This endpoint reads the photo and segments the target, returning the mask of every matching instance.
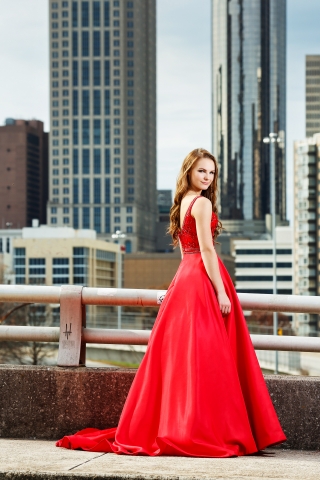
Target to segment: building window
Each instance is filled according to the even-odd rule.
[[[130,165],[134,165],[134,158],[128,158],[128,164]]]
[[[73,57],[77,57],[78,55],[78,33],[77,31],[73,31],[72,34],[72,53]]]
[[[78,86],[78,61],[73,61],[73,67],[72,74],[73,82],[73,86]]]
[[[90,202],[90,180],[87,178],[83,178],[82,181],[82,188],[83,204],[89,204]]]
[[[93,124],[94,143],[95,145],[99,145],[101,142],[101,121],[97,119],[94,119],[93,123],[94,125]]]
[[[79,183],[78,178],[73,178],[73,202],[74,204],[78,204],[79,202]]]
[[[63,217],[63,223],[65,224],[69,224],[70,223],[69,218],[70,217]]]
[[[89,149],[83,149],[82,152],[82,173],[85,174],[89,174],[90,172],[90,164]]]
[[[119,216],[115,217],[114,218],[114,223],[121,223],[121,220]]]
[[[79,172],[79,163],[78,158],[79,160],[78,153],[78,149],[74,149],[73,152],[73,174],[78,174]]]
[[[82,141],[83,145],[89,145],[90,135],[90,131],[89,120],[82,120]]]
[[[104,56],[110,56],[110,38],[109,31],[105,31],[104,34]]]
[[[79,211],[78,207],[75,207],[73,210],[73,228],[78,229],[79,227]]]
[[[82,85],[84,86],[88,86],[89,84],[89,75],[90,77],[89,70],[89,61],[83,61],[82,64]]]
[[[100,174],[101,172],[101,153],[100,149],[94,149],[94,174]]]
[[[110,207],[106,207],[105,210],[105,233],[110,233],[111,229],[110,214]]]
[[[82,225],[84,229],[89,229],[90,227],[90,208],[88,207],[83,207],[83,212]]]
[[[56,214],[57,212],[57,208],[55,207],[51,207],[51,214]]]
[[[72,4],[72,25],[73,27],[77,27],[78,25],[78,3],[77,1],[73,1]]]
[[[114,203],[116,204],[120,204],[121,202],[121,201],[120,197],[114,197]]]
[[[51,224],[57,224],[57,217],[51,217]]]
[[[93,56],[100,56],[101,52],[100,41],[100,31],[94,31],[93,34]]]
[[[105,180],[105,203],[108,204],[110,203],[110,180],[111,179],[107,178]]]
[[[133,177],[129,177],[128,179],[128,183],[129,185],[133,185],[134,183],[134,178]]]
[[[73,92],[73,115],[78,115],[78,92],[79,91],[75,90]]]
[[[126,218],[126,222],[128,223],[132,223],[132,221],[133,221],[131,216],[127,216]]]
[[[110,121],[109,119],[105,119],[104,125],[105,127],[105,144],[108,145],[110,144]]]
[[[105,149],[105,174],[110,174],[110,149]]]
[[[101,26],[100,25],[100,2],[98,1],[94,1],[93,4],[93,25],[97,27]]]
[[[104,114],[106,115],[110,115],[110,94],[109,90],[105,90],[105,95],[104,110]]]
[[[94,69],[93,76],[94,74],[93,82],[94,80],[94,86],[100,86],[101,82],[101,76],[100,61],[95,60],[93,63]]]
[[[82,27],[88,27],[89,25],[89,2],[87,1],[83,1],[81,2],[82,10]]]
[[[89,32],[87,31],[82,31],[82,56],[87,57],[89,56]]]
[[[94,207],[94,229],[95,229],[97,233],[101,233],[101,208],[99,207]]]
[[[25,275],[26,267],[25,248],[14,248],[14,262],[15,280],[16,284],[24,284],[26,283],[26,279]]]
[[[53,258],[52,261],[52,269],[53,275],[52,273],[53,284],[56,285],[68,284],[69,282],[69,259],[67,258]],[[64,223],[70,223],[66,220],[69,220],[68,217],[64,217]]]
[[[100,178],[94,178],[94,203],[96,204],[100,204],[101,202],[101,182]]]
[[[105,86],[109,86],[110,84],[110,63],[107,59],[104,63],[104,82]]]
[[[89,249],[81,247],[73,247],[73,283],[80,285],[87,285],[88,265]]]
[[[73,141],[74,145],[78,145],[79,139],[78,121],[79,120],[73,120]]]
[[[109,1],[104,1],[104,25],[105,27],[109,27],[110,19],[110,10]]]
[[[46,266],[45,258],[29,258],[29,284],[45,284]]]
[[[127,253],[132,253],[132,242],[130,240],[126,240],[125,243],[126,254]]]
[[[82,93],[82,115],[89,115],[90,111],[90,103],[89,90],[83,90]]]
[[[101,95],[100,90],[94,90],[93,95],[94,93],[94,115],[100,115],[101,113]]]
[[[133,195],[134,193],[134,188],[128,188],[128,193],[129,195]]]
[[[126,232],[128,233],[132,233],[133,232],[133,228],[131,226],[127,226],[126,228]]]
[[[63,204],[69,204],[69,198],[68,197],[64,197],[63,200]]]

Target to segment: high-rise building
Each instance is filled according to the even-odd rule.
[[[220,168],[220,213],[222,220],[238,220],[238,230],[243,231],[243,221],[253,220],[262,224],[266,214],[270,213],[270,148],[275,148],[276,166],[276,206],[280,221],[286,219],[286,178],[285,155],[286,105],[286,0],[212,0],[212,73],[213,85],[212,89],[213,103],[213,150],[217,157]],[[282,141],[275,146],[263,143],[263,138],[269,136],[271,132],[278,133]]]
[[[76,228],[95,229],[99,238],[109,238],[116,229],[125,232],[128,251],[152,251],[155,247],[155,228],[157,212],[156,167],[156,21],[155,0],[70,1],[50,0],[50,88],[51,122],[48,221],[52,225],[68,225]]]
[[[316,133],[320,133],[320,55],[307,55],[306,58],[306,136],[310,137]]]
[[[319,204],[317,200],[320,193],[319,177],[318,173],[320,164],[320,134],[315,134],[313,137],[295,142],[294,149],[294,253],[295,257],[294,266],[294,293],[298,295],[311,295],[315,296],[320,294],[320,281],[318,267],[320,260],[319,243],[320,221],[320,211]],[[297,327],[301,335],[308,335],[320,330],[319,316],[316,314],[296,314],[297,320]]]
[[[30,226],[33,219],[37,219],[42,223],[46,223],[46,204],[48,197],[48,135],[44,130],[43,122],[36,120],[16,120],[8,117],[4,126],[0,126],[0,229],[11,228],[15,229]]]

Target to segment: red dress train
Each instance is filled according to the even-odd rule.
[[[231,314],[222,317],[214,289],[205,269],[199,249],[195,221],[190,212],[197,196],[189,206],[180,235],[180,240],[184,253],[183,259],[162,303],[154,326],[146,353],[137,372],[122,412],[118,427],[104,430],[88,428],[58,441],[57,446],[74,449],[137,455],[168,455],[206,457],[226,457],[250,454],[269,446],[286,440],[272,403],[254,351],[240,304],[232,282],[223,263],[219,260],[220,273],[232,306]],[[211,225],[212,231],[216,229],[217,219],[213,213]]]

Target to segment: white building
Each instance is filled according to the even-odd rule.
[[[320,227],[319,219],[320,209],[320,203],[318,203],[318,196],[320,191],[319,184],[320,178],[319,174],[320,156],[320,134],[315,134],[313,137],[300,141],[295,142],[294,149],[294,236],[295,266],[295,276],[294,293],[298,295],[320,295],[318,272],[319,254],[319,236],[318,232]],[[296,314],[299,326],[299,334],[304,335],[315,333],[319,330],[319,319],[317,314]]]
[[[22,237],[22,229],[1,229],[0,232],[0,283],[11,284],[15,283],[15,280],[13,264],[13,240]]]
[[[238,293],[254,293],[273,294],[273,241],[270,235],[266,235],[256,240],[234,240],[235,267],[236,289]],[[286,226],[278,226],[276,229],[276,254],[277,294],[293,294],[293,231],[292,227]]]

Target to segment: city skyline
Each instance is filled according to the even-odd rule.
[[[167,189],[174,189],[176,176],[182,160],[188,150],[199,145],[211,149],[211,116],[210,99],[211,95],[210,60],[210,0],[203,2],[203,8],[199,9],[195,0],[177,1],[162,0],[157,6],[158,75],[157,79],[158,95],[158,188]],[[48,36],[48,4],[42,0],[29,0],[27,4],[20,0],[6,4],[1,0],[2,10],[0,37],[2,65],[6,74],[1,80],[0,122],[3,123],[6,117],[23,118],[37,118],[44,121],[47,130],[49,115],[49,78],[48,71],[49,59]],[[288,47],[287,92],[287,163],[288,177],[287,182],[288,218],[292,220],[293,188],[292,172],[293,158],[293,141],[304,138],[304,73],[305,55],[320,53],[320,33],[316,24],[320,7],[316,0],[308,0],[302,5],[296,0],[289,0],[288,5],[288,30],[287,43]],[[176,22],[176,17],[183,7],[183,22]],[[190,35],[191,29],[194,33],[194,25],[200,25],[197,34]],[[16,14],[17,10],[22,13],[18,18]]]

